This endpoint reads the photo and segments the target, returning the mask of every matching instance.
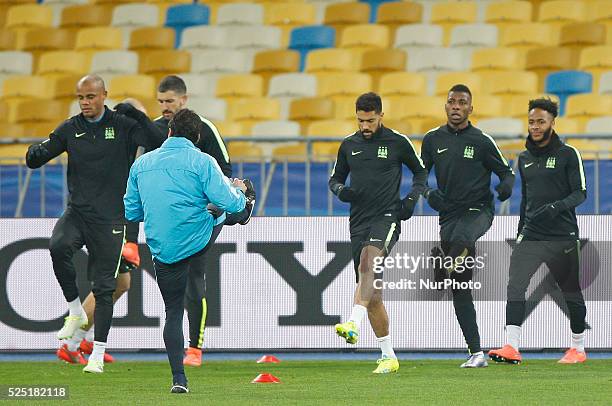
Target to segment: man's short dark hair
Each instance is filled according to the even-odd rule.
[[[159,84],[158,88],[158,92],[163,93],[168,91],[172,91],[179,95],[184,95],[187,91],[185,82],[179,77],[175,75],[170,75],[163,78]]]
[[[555,118],[557,117],[559,107],[558,103],[549,98],[540,98],[534,99],[529,101],[528,112],[536,108],[541,109],[548,112]]]
[[[195,144],[198,142],[201,124],[201,120],[198,114],[191,110],[187,109],[181,109],[173,116],[168,125],[171,130],[171,136],[178,137],[183,137],[189,139]]]
[[[369,112],[373,111],[379,115],[382,111],[382,101],[379,95],[373,92],[369,92],[364,94],[363,94],[357,98],[356,103],[356,111],[360,111]]]
[[[450,89],[448,93],[450,94],[452,92],[458,92],[467,93],[472,99],[472,94],[470,90],[467,85],[461,84],[456,84]]]

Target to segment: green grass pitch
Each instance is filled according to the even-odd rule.
[[[279,364],[259,364],[242,361],[217,361],[205,362],[202,368],[189,368],[187,372],[191,393],[182,395],[170,394],[170,375],[167,363],[157,362],[121,362],[107,365],[104,375],[84,374],[79,366],[48,362],[22,362],[0,363],[0,383],[4,385],[69,385],[70,401],[52,401],[47,404],[103,405],[136,404],[161,406],[177,404],[269,405],[274,404],[402,404],[433,404],[456,405],[493,404],[610,404],[612,400],[612,360],[590,360],[584,365],[558,365],[555,360],[532,360],[519,365],[493,364],[486,369],[466,370],[458,368],[460,360],[401,360],[401,369],[396,375],[372,375],[375,362],[359,361],[284,361]],[[260,372],[270,372],[281,380],[282,384],[250,384],[251,380]],[[43,401],[31,400],[25,404],[43,404]]]

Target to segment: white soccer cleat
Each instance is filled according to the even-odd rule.
[[[67,316],[63,326],[57,334],[57,337],[59,340],[70,339],[79,328],[88,324],[87,314],[83,313],[78,316]]]
[[[91,360],[90,358],[87,365],[83,368],[83,372],[88,373],[103,373],[104,367],[104,363],[99,361]]]

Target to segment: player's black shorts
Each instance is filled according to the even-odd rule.
[[[358,271],[362,249],[366,246],[373,246],[378,248],[383,251],[385,256],[387,256],[399,238],[401,231],[401,223],[396,217],[382,217],[372,221],[369,227],[351,236],[351,249],[357,283],[359,279],[359,271]],[[376,273],[374,278],[382,278],[382,273]]]

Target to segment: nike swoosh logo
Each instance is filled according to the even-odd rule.
[[[363,152],[364,151],[359,151],[355,152],[357,151],[352,151],[351,155],[352,153],[352,157],[353,156],[357,155]]]
[[[469,211],[480,211],[480,209],[476,208],[469,208]]]
[[[384,216],[392,216],[392,214],[391,213],[388,213],[384,214]]]
[[[86,134],[86,132],[82,132],[84,133],[77,133],[75,134],[75,138],[78,138]]]
[[[375,242],[380,242],[383,240],[379,239],[375,239],[371,238],[370,241]]]
[[[440,154],[448,150],[448,148],[443,148],[445,149],[437,149],[437,153]]]
[[[529,166],[533,165],[533,162],[527,164],[526,165],[525,163],[524,168],[528,168]]]
[[[115,234],[119,234],[123,233],[123,230],[112,230],[112,233]]]
[[[571,248],[567,250],[564,249],[564,253],[567,254],[573,251],[574,249],[575,248]]]

